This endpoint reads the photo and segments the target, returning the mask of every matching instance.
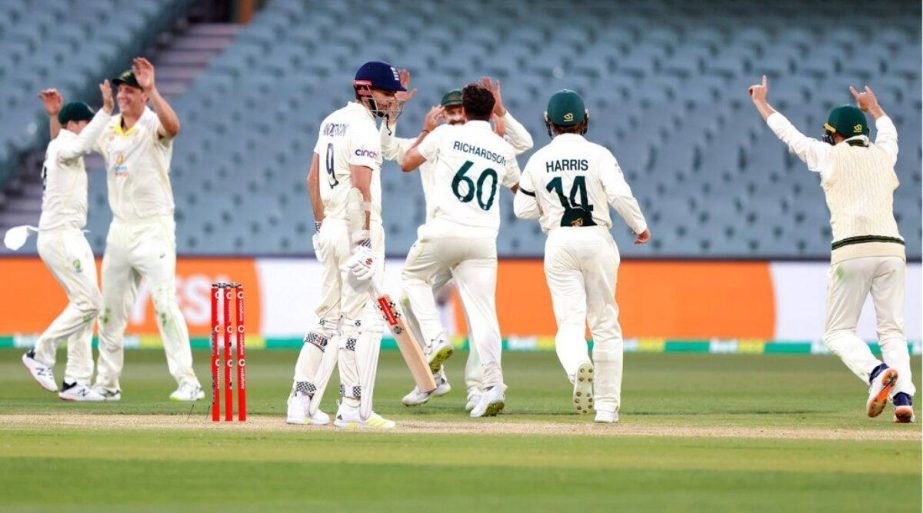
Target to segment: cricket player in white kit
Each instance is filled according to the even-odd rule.
[[[451,345],[445,338],[433,295],[435,278],[449,271],[454,278],[469,321],[469,339],[476,345],[482,368],[484,391],[479,402],[471,411],[471,417],[495,416],[505,405],[505,388],[501,366],[501,339],[495,304],[497,260],[496,239],[500,224],[498,189],[500,185],[513,189],[518,183],[520,172],[513,147],[492,131],[489,121],[496,101],[491,90],[472,83],[461,91],[466,121],[463,125],[442,125],[429,134],[421,134],[416,145],[406,152],[401,162],[403,171],[415,169],[427,161],[433,164],[431,191],[432,216],[418,231],[418,239],[411,248],[403,272],[404,290],[429,349],[431,369],[436,369],[451,353]]]
[[[814,172],[818,173],[830,213],[833,239],[823,343],[845,363],[850,370],[870,387],[866,407],[868,417],[880,416],[889,399],[894,403],[894,422],[909,423],[915,420],[911,402],[915,389],[912,380],[909,351],[904,333],[905,242],[899,231],[893,212],[893,192],[900,184],[894,169],[898,154],[898,137],[894,124],[880,106],[874,93],[867,85],[862,92],[850,87],[859,108],[847,105],[834,108],[827,119],[823,141],[804,136],[767,102],[768,82],[764,75],[761,83],[748,88],[752,101],[772,131]],[[874,303],[882,361],[875,357],[865,342],[855,334],[863,304],[870,292]],[[877,134],[874,142],[870,141],[864,110],[875,118]]]
[[[107,170],[108,197],[113,216],[108,235],[102,266],[103,309],[100,315],[99,352],[95,390],[111,402],[121,399],[120,380],[124,361],[124,334],[130,308],[134,301],[141,278],[148,282],[170,373],[179,386],[170,396],[170,400],[191,401],[204,398],[204,393],[193,370],[188,329],[177,302],[175,273],[176,261],[174,202],[169,172],[174,139],[180,130],[180,122],[176,114],[156,88],[154,66],[144,58],[135,58],[131,68],[112,81],[117,87],[117,101],[120,111],[107,126],[95,149],[104,157]],[[149,100],[154,110],[146,107]]]
[[[114,106],[110,84],[106,81],[100,87],[103,98],[103,108],[94,115],[85,103],[68,103],[55,114],[61,128],[48,146],[42,172],[43,186],[42,210],[37,245],[40,257],[67,293],[68,305],[38,339],[34,348],[23,356],[23,363],[43,388],[53,392],[58,392],[52,372],[58,344],[67,340],[67,364],[61,390],[58,394],[61,399],[73,401],[104,401],[103,397],[90,388],[93,370],[91,341],[93,330],[102,302],[97,282],[95,259],[83,232],[87,217],[87,177],[83,156],[90,152],[109,120]],[[50,115],[58,109],[60,97],[56,90],[46,90],[40,94]]]
[[[515,215],[524,219],[538,219],[546,236],[544,267],[558,329],[555,339],[556,351],[569,380],[573,383],[573,399],[577,413],[587,413],[595,405],[597,422],[611,423],[618,421],[623,363],[623,344],[615,295],[617,273],[620,260],[618,249],[609,231],[612,225],[607,205],[613,207],[637,236],[635,244],[645,243],[651,238],[646,222],[614,156],[607,148],[585,140],[589,117],[581,97],[573,91],[563,90],[551,96],[545,116],[551,143],[535,152],[525,167],[514,202]],[[594,344],[591,362],[584,334],[588,322]]]
[[[319,410],[311,416],[311,402],[316,393],[324,387],[329,376],[318,376],[324,359],[336,354],[340,375],[340,405],[334,421],[335,427],[350,428],[392,429],[395,423],[373,412],[371,406],[379,349],[384,326],[372,294],[382,281],[385,246],[381,214],[381,141],[375,117],[391,117],[399,114],[396,94],[405,90],[395,69],[388,63],[372,61],[365,64],[357,71],[354,83],[356,99],[328,116],[321,123],[308,178],[311,204],[318,232],[313,241],[317,258],[323,265],[322,297],[315,311],[319,319],[317,326],[308,333],[296,364],[293,387],[288,403],[287,422],[294,424],[325,424],[330,420]]]
[[[533,147],[532,137],[525,128],[503,105],[499,81],[493,81],[488,77],[483,77],[480,84],[493,92],[496,102],[492,113],[494,119],[502,120],[504,131],[503,138],[513,147],[517,156]],[[460,125],[465,123],[461,89],[456,89],[448,92],[443,96],[440,105],[432,109],[425,119],[421,135],[432,132],[442,119],[448,125]],[[472,410],[480,400],[483,388],[481,367],[475,344],[471,344],[465,370],[465,381],[468,395],[466,411]],[[381,131],[383,155],[385,159],[401,162],[406,152],[416,143],[416,138],[395,138],[396,124],[383,123]],[[432,397],[444,396],[451,389],[443,366],[435,374],[437,389],[425,394],[416,387],[402,399],[403,404],[410,406],[422,405]],[[419,168],[426,208],[426,224],[432,220],[435,206],[432,189],[434,165],[431,161],[425,161]],[[439,344],[424,339],[415,315],[406,296],[401,299],[408,324],[425,350]],[[433,293],[436,294],[453,278],[449,269],[433,278]],[[448,340],[442,332],[438,340]]]

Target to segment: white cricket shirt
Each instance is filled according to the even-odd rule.
[[[42,209],[39,225],[39,230],[52,230],[62,228],[84,229],[87,218],[87,177],[83,156],[90,152],[102,132],[112,117],[103,110],[99,110],[94,116],[90,123],[78,134],[62,128],[56,138],[50,142],[47,148],[42,173],[43,186]]]
[[[432,217],[475,228],[486,228],[498,232],[500,223],[499,189],[501,185],[511,188],[519,182],[520,172],[513,147],[493,132],[489,123],[485,121],[469,121],[462,125],[440,125],[417,146],[420,154],[433,165],[433,176],[431,184]]]
[[[367,108],[357,102],[349,102],[346,106],[330,114],[322,121],[314,151],[318,155],[320,164],[320,192],[324,207],[325,218],[330,218],[348,221],[348,193],[351,188],[350,165],[369,167],[372,171],[370,192],[371,196],[371,209],[370,222],[381,224],[381,191],[380,170],[382,161],[380,137],[374,116]]]
[[[515,213],[519,217],[527,219],[539,219],[542,229],[546,233],[558,227],[597,226],[612,227],[608,205],[615,209],[634,233],[639,234],[648,228],[638,203],[634,197],[613,154],[603,146],[587,141],[583,136],[575,134],[561,134],[554,137],[550,143],[533,154],[525,167],[514,202]]]

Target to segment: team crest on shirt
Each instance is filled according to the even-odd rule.
[[[82,272],[82,265],[80,260],[79,259],[75,259],[72,263],[73,266],[75,270],[75,272],[80,273]]]
[[[127,175],[128,171],[128,167],[125,163],[125,158],[124,154],[120,153],[115,157],[115,162],[113,168],[114,173],[118,176],[123,175]]]

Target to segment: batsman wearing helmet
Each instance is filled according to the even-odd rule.
[[[307,180],[313,213],[318,231],[313,241],[317,258],[323,265],[322,297],[315,311],[320,321],[308,334],[296,364],[293,388],[289,399],[287,421],[294,424],[326,424],[330,419],[317,409],[331,371],[334,355],[340,373],[341,401],[333,424],[338,427],[354,428],[391,429],[396,424],[373,412],[371,407],[380,343],[384,327],[371,293],[382,281],[385,246],[381,214],[381,141],[376,119],[396,118],[400,112],[399,93],[405,92],[396,69],[388,63],[373,61],[362,65],[356,73],[354,83],[355,100],[326,117],[321,123]]]
[[[95,389],[109,401],[121,399],[120,380],[124,362],[124,332],[128,322],[128,315],[142,277],[149,284],[158,326],[166,355],[169,371],[179,386],[169,398],[179,401],[196,401],[205,395],[194,372],[187,325],[176,299],[176,256],[174,202],[169,170],[174,140],[180,130],[180,120],[168,102],[156,89],[154,66],[145,58],[135,58],[131,68],[112,81],[117,88],[116,100],[120,111],[108,124],[95,149],[105,158],[109,202],[113,216],[107,237],[102,266],[103,309],[100,315],[99,352]]]
[[[496,123],[502,123],[504,133],[503,137],[513,148],[517,156],[533,147],[532,137],[521,123],[516,120],[503,104],[499,81],[493,81],[488,77],[482,77],[480,84],[492,92],[495,99],[492,117]],[[425,118],[423,128],[418,138],[422,140],[442,122],[456,127],[466,122],[463,106],[462,91],[456,88],[444,94],[439,105],[433,108]],[[466,411],[471,411],[480,400],[483,390],[481,367],[476,346],[471,344],[465,370],[465,382],[467,390]],[[430,359],[436,359],[440,350],[444,351],[451,348],[444,332],[440,332],[436,340],[427,340],[423,337],[419,322],[406,295],[401,300],[409,324]],[[416,142],[415,138],[395,138],[396,124],[383,124],[381,132],[384,158],[400,162],[406,153]],[[416,387],[401,400],[405,406],[414,406],[426,403],[430,398],[444,395],[451,390],[443,365],[435,372],[436,390],[430,393],[422,392]],[[426,223],[432,222],[435,205],[433,186],[435,164],[427,160],[418,167],[426,206]],[[452,278],[452,272],[448,269],[433,278],[433,293],[437,294]],[[409,80],[409,72],[405,71],[406,79]]]
[[[109,120],[114,106],[111,86],[107,81],[99,85],[103,98],[103,108],[94,114],[86,103],[72,102],[62,106],[63,100],[55,89],[46,90],[39,94],[48,112],[60,126],[58,135],[49,143],[42,171],[43,187],[42,207],[37,245],[40,257],[67,293],[69,304],[37,340],[34,348],[24,355],[22,361],[39,384],[48,391],[58,392],[52,372],[57,344],[67,340],[67,365],[59,398],[71,401],[104,401],[103,397],[89,387],[93,372],[91,340],[102,299],[97,283],[96,265],[91,249],[83,233],[87,217],[87,176],[83,157],[90,152]]]
[[[590,118],[580,95],[570,90],[561,90],[549,99],[545,120],[552,141],[533,155],[525,167],[514,202],[515,215],[524,219],[538,219],[546,236],[544,267],[558,329],[555,338],[556,351],[569,380],[573,383],[573,402],[578,413],[588,413],[595,404],[597,422],[610,423],[618,421],[623,362],[622,338],[615,295],[616,279],[620,259],[618,250],[609,230],[612,225],[607,206],[612,205],[636,235],[635,244],[641,244],[651,240],[646,222],[614,156],[609,150],[584,138]],[[584,336],[586,323],[590,328],[594,344],[591,361]]]
[[[806,137],[768,103],[769,82],[764,75],[761,83],[748,88],[755,106],[776,136],[814,172],[818,172],[830,214],[833,239],[826,306],[826,318],[823,338],[825,346],[838,356],[856,376],[870,387],[865,410],[870,418],[880,415],[890,399],[894,405],[894,421],[902,423],[913,422],[912,397],[916,391],[911,378],[910,358],[904,330],[905,245],[893,213],[893,195],[900,183],[894,169],[898,153],[898,137],[894,124],[881,107],[872,89],[867,86],[863,92],[849,88],[859,108],[848,105],[832,109],[824,126],[823,141]],[[865,342],[855,334],[863,303],[870,292],[875,308],[882,361],[874,356]],[[874,143],[869,139],[869,129],[864,112],[871,114],[875,121],[877,133]]]

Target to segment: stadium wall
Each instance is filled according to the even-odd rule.
[[[627,351],[774,352],[826,353],[821,342],[828,266],[823,262],[624,261],[620,269],[617,295]],[[196,347],[206,347],[210,326],[209,291],[212,281],[240,281],[246,289],[248,345],[253,348],[300,347],[302,336],[316,319],[312,310],[319,293],[320,266],[312,259],[180,258],[177,265],[177,294]],[[502,260],[499,265],[497,301],[506,350],[553,350],[554,318],[540,260]],[[2,259],[0,278],[6,285],[0,299],[0,347],[29,346],[35,338],[66,305],[65,295],[38,257]],[[131,314],[126,347],[160,347],[149,291],[142,282]],[[914,354],[921,353],[921,314],[921,265],[910,263],[906,279],[905,329]],[[458,345],[465,345],[463,314],[454,292],[445,303],[443,317]],[[868,301],[859,323],[859,336],[870,342],[875,341],[874,310]],[[399,291],[401,260],[387,261],[386,290]],[[393,341],[386,340],[385,348],[393,347]]]

